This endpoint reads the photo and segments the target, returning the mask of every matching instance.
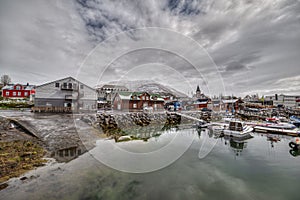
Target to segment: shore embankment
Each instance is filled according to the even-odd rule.
[[[13,124],[11,120],[0,116],[0,183],[4,182],[13,177],[17,177],[26,172],[35,168],[36,167],[43,166],[46,161],[43,158],[46,152],[43,147],[43,142],[36,137],[27,133],[23,131],[23,129]]]
[[[196,123],[194,120],[184,117],[183,117],[177,113],[173,112],[174,113],[166,112],[156,112],[152,113],[142,112],[127,112],[111,113],[107,113],[103,112],[97,114],[97,118],[95,122],[107,136],[113,136],[117,142],[120,137],[121,137],[126,135],[134,129],[138,130],[141,127],[147,127],[160,126],[164,129],[170,126],[180,125],[185,124],[190,124],[191,126]],[[200,112],[194,111],[196,112],[184,112],[184,114],[190,116],[194,118],[201,119],[209,121],[210,119],[210,115],[206,113]]]

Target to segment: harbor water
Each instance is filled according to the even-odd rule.
[[[139,129],[138,136],[142,138],[117,143],[113,140],[103,139],[97,141],[97,146],[88,152],[66,163],[53,163],[30,172],[26,176],[32,178],[22,181],[18,178],[11,180],[8,187],[0,192],[0,199],[53,199],[210,199],[257,199],[288,200],[299,199],[300,156],[297,158],[297,152],[292,152],[288,145],[291,138],[286,136],[280,136],[280,141],[270,141],[265,134],[255,133],[253,138],[243,141],[236,141],[218,137],[208,129],[183,128],[175,127],[168,129],[157,127],[159,131],[152,137],[146,139],[142,137],[148,133],[143,133],[143,129]],[[159,153],[154,156],[148,156],[152,153]],[[118,152],[125,152],[123,157]],[[130,155],[138,155],[134,158]]]

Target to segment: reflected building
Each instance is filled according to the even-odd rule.
[[[86,150],[81,148],[77,146],[73,146],[71,147],[60,149],[56,151],[55,152],[53,156],[58,162],[66,162],[74,159],[80,155],[86,152]]]

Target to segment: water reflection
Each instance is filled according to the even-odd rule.
[[[137,137],[150,137],[147,142],[139,141],[132,141],[120,143],[115,143],[113,139],[109,140],[100,140],[99,149],[93,149],[90,154],[85,154],[59,167],[54,167],[40,173],[39,178],[30,180],[30,182],[13,187],[9,187],[1,191],[3,199],[21,199],[25,196],[29,199],[159,199],[257,199],[297,199],[298,179],[300,175],[299,168],[299,150],[290,149],[288,145],[291,138],[280,136],[280,141],[276,141],[265,134],[255,134],[250,140],[238,141],[221,137],[211,129],[185,129],[180,126],[164,129],[160,127],[145,127],[132,130],[125,130],[127,134],[138,135]],[[155,164],[168,158],[184,143],[184,139],[193,139],[193,143],[187,151],[169,165],[159,170],[150,173],[134,174],[121,172],[105,166],[92,157],[101,154],[108,159],[112,157],[118,166],[125,163],[131,167],[139,166],[144,167]],[[144,160],[144,152],[153,151],[149,147],[159,149],[172,139],[176,133],[178,137],[175,144],[171,147],[169,151],[157,156],[147,163],[148,158]],[[80,147],[72,146],[71,147],[57,150],[55,157],[68,158],[84,153]],[[126,157],[115,155],[117,149],[106,146],[109,142],[115,145],[143,155],[136,160]],[[204,159],[198,159],[197,154],[202,145],[204,154],[210,152]],[[271,141],[273,143],[272,154],[269,153]]]
[[[72,147],[63,148],[53,152],[52,155],[52,157],[56,159],[59,162],[67,162],[76,158],[80,155],[87,151],[84,148],[76,146],[70,146]]]
[[[300,150],[295,148],[294,149],[290,149],[289,152],[293,157],[296,157],[300,155]]]
[[[274,148],[274,143],[278,143],[277,142],[281,141],[281,140],[278,135],[270,134],[269,134],[265,137],[267,137],[267,141],[270,141],[271,147]]]
[[[247,142],[245,141],[239,141],[232,139],[230,139],[229,142],[229,144],[231,148],[236,156],[240,156],[242,151],[247,147]],[[225,145],[228,145],[228,140],[225,140]]]

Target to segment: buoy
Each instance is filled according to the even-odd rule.
[[[293,149],[298,147],[298,145],[296,143],[292,142],[290,142],[289,145],[290,148],[294,148]]]

